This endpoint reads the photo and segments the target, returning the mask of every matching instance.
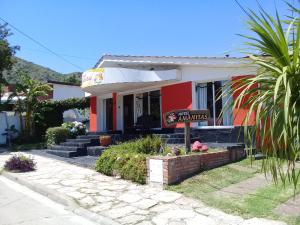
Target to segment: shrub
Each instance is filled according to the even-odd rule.
[[[122,178],[134,181],[143,184],[146,182],[147,169],[146,168],[146,155],[132,152],[127,152],[123,150],[119,151],[112,149],[108,149],[100,156],[96,163],[96,171],[103,173],[107,175],[120,175]]]
[[[112,176],[113,174],[115,163],[118,157],[118,153],[115,151],[111,149],[107,149],[109,150],[104,151],[98,159],[96,163],[96,168],[95,166],[96,171],[97,171],[104,174]]]
[[[140,154],[132,155],[132,156],[127,162],[121,169],[120,174],[121,172],[121,177],[125,179],[131,180],[138,183],[145,184],[146,182],[147,171],[146,160],[146,156],[148,155]]]
[[[13,143],[10,149],[12,151],[23,151],[35,149],[43,149],[47,148],[46,143],[42,142],[38,142],[34,143],[35,142],[31,143],[27,143],[23,144]]]
[[[158,153],[162,143],[161,139],[157,137],[151,136],[146,137],[138,139],[113,146],[106,150],[97,160],[95,169],[99,172],[103,173],[107,175],[114,175],[119,174],[122,178],[126,179],[143,184],[146,182],[147,171],[146,164],[146,159],[147,155],[152,154]]]
[[[76,108],[77,109],[84,109],[89,108],[90,103],[89,97],[85,98],[73,98],[62,100],[57,101],[49,100],[39,102],[35,108],[34,119],[35,124],[34,125],[36,129],[36,135],[40,137],[41,137],[46,134],[45,133],[47,129],[47,128],[52,127],[60,126],[63,122],[63,112],[67,110]]]
[[[159,151],[162,144],[163,144],[161,138],[154,136],[146,136],[148,137],[136,139],[131,141],[125,142],[121,144],[112,146],[111,149],[118,150],[124,150],[127,152],[131,152],[147,154],[157,154]]]
[[[67,128],[59,127],[51,127],[53,128],[48,128],[46,132],[46,142],[48,146],[56,144],[59,144],[61,142],[66,140],[66,139],[71,137],[71,135],[68,129]]]
[[[72,122],[67,122],[62,124],[62,127],[68,129],[72,137],[76,137],[78,135],[82,135],[86,134],[86,127],[83,123],[76,121]]]
[[[4,167],[6,170],[18,172],[27,172],[35,170],[35,168],[36,164],[32,158],[24,156],[25,155],[20,154],[18,155],[14,155],[9,159],[6,161]]]

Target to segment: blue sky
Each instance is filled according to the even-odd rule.
[[[4,19],[66,59],[84,70],[91,68],[103,54],[156,55],[199,56],[223,56],[228,53],[232,56],[239,56],[238,52],[244,40],[235,34],[240,33],[244,34],[248,32],[245,23],[245,15],[233,0],[118,0],[42,0],[0,0],[0,17]],[[21,49],[17,56],[63,73],[78,71],[80,70],[55,56],[12,29],[14,35],[8,39],[11,43],[19,45]],[[281,14],[287,14],[286,6],[282,0],[260,0],[261,3],[267,11],[274,12],[276,6]],[[257,11],[258,6],[255,0],[238,0],[241,4]]]

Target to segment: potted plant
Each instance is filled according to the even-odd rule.
[[[111,136],[107,135],[102,135],[99,137],[100,143],[100,145],[103,146],[107,146],[111,145]]]

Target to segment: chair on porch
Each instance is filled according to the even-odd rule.
[[[137,118],[137,122],[135,123],[134,127],[136,131],[140,131],[142,133],[149,133],[151,129],[151,128],[156,127],[153,125],[155,125],[153,116],[149,115],[143,115]]]

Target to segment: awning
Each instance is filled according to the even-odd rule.
[[[160,71],[150,70],[131,69],[125,68],[98,68],[84,72],[82,76],[82,89],[86,92],[88,92],[94,95],[104,94],[108,93],[130,91],[130,90],[148,87],[154,86],[160,84],[167,84],[181,79],[181,71],[176,69],[168,70],[158,70]]]

